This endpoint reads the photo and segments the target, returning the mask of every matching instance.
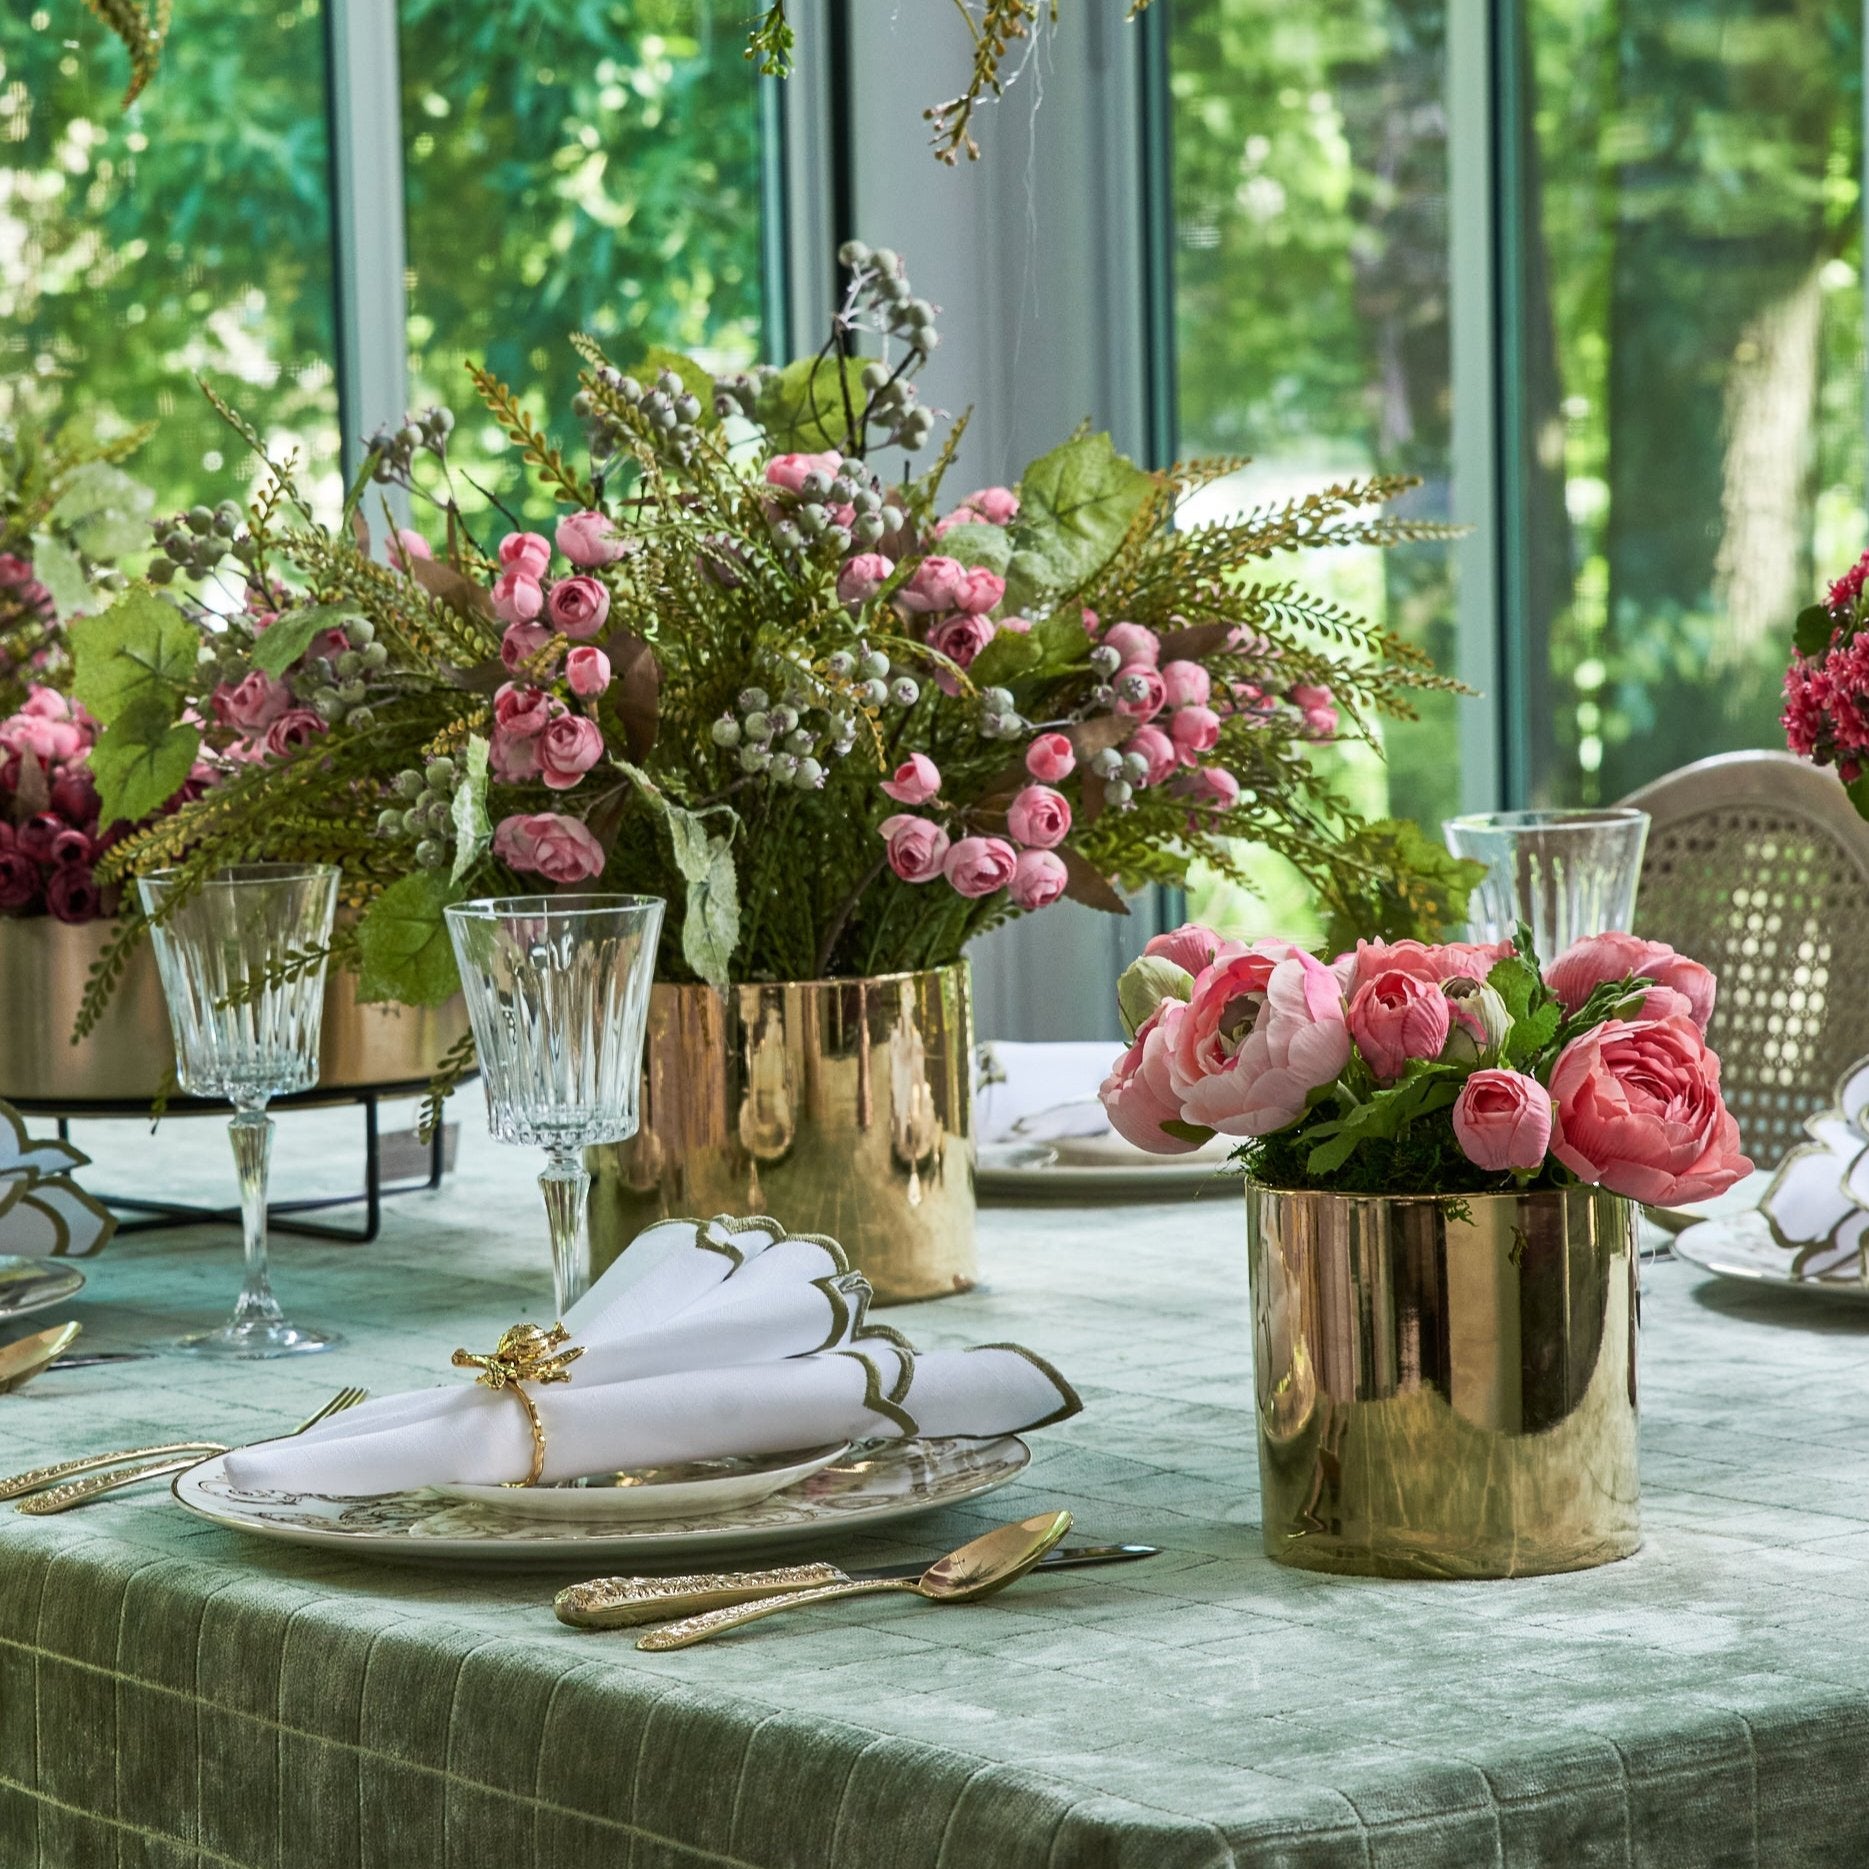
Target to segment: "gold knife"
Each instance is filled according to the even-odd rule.
[[[926,1567],[917,1563],[847,1572],[824,1562],[746,1571],[657,1577],[633,1576],[601,1578],[566,1587],[554,1598],[554,1612],[563,1623],[582,1629],[607,1630],[679,1618],[819,1586],[919,1577]],[[1050,1552],[1034,1569],[1047,1570],[1125,1562],[1157,1555],[1158,1547],[1142,1544],[1062,1547]]]

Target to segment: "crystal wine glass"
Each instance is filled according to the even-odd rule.
[[[225,1100],[235,1107],[230,1133],[239,1179],[245,1247],[245,1280],[233,1317],[227,1324],[182,1338],[178,1347],[198,1354],[255,1358],[323,1350],[340,1340],[335,1335],[287,1322],[270,1288],[267,1255],[267,1177],[274,1125],[265,1112],[270,1098],[310,1089],[318,1080],[327,950],[336,906],[339,871],[330,865],[254,864],[226,868],[185,890],[177,870],[155,872],[138,880],[170,1017],[181,1088],[190,1095]]]
[[[1650,818],[1644,811],[1620,808],[1501,811],[1457,817],[1443,824],[1448,846],[1455,855],[1485,863],[1488,872],[1474,890],[1469,913],[1469,938],[1482,943],[1512,938],[1519,922],[1530,926],[1537,955],[1548,962],[1586,935],[1630,930]]]
[[[590,1256],[584,1211],[589,1183],[582,1159],[585,1147],[631,1138],[638,1126],[643,1044],[664,904],[660,899],[606,894],[483,899],[449,907],[447,917],[468,1006],[493,1133],[501,1141],[544,1148],[550,1160],[540,1179],[550,1229],[556,1314],[560,1319],[590,1285]]]

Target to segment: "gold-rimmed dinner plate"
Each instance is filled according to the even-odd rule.
[[[1134,1160],[1065,1160],[1056,1144],[1013,1140],[978,1145],[975,1179],[978,1194],[1016,1199],[1076,1201],[1174,1199],[1209,1193],[1237,1195],[1241,1183],[1223,1158],[1202,1156],[1151,1156],[1137,1149]]]
[[[0,1256],[0,1320],[6,1320],[32,1313],[60,1303],[77,1293],[85,1283],[84,1273],[65,1261],[45,1258]]]
[[[171,1491],[180,1505],[221,1527],[259,1537],[391,1562],[536,1569],[655,1565],[663,1559],[822,1543],[981,1497],[1020,1476],[1031,1457],[1019,1436],[918,1439],[855,1447],[788,1489],[736,1510],[629,1525],[523,1519],[481,1503],[445,1498],[430,1488],[361,1498],[236,1489],[227,1481],[224,1455],[205,1460],[175,1478]]]
[[[1766,1213],[1756,1211],[1735,1217],[1701,1222],[1676,1236],[1672,1246],[1676,1257],[1723,1278],[1855,1303],[1869,1302],[1869,1269],[1865,1263],[1865,1244],[1869,1242],[1869,1214],[1856,1212],[1824,1239],[1798,1243],[1781,1240]]]

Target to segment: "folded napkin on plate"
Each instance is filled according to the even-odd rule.
[[[72,1171],[88,1164],[89,1158],[65,1141],[31,1138],[14,1107],[0,1101],[0,1256],[39,1257],[79,1257],[98,1252],[110,1239],[117,1225],[113,1214],[69,1179]]]
[[[770,1219],[667,1221],[642,1234],[565,1317],[569,1349],[582,1348],[566,1383],[527,1385],[546,1436],[543,1480],[722,1456],[778,1453],[837,1443],[914,1436],[985,1436],[1033,1428],[1075,1414],[1082,1404],[1068,1383],[1040,1358],[1012,1344],[919,1355],[896,1331],[866,1323],[869,1287],[830,1239],[788,1236]],[[443,1483],[496,1484],[525,1476],[534,1451],[527,1413],[514,1396],[463,1380],[444,1387],[390,1396],[347,1410],[306,1433],[229,1454],[227,1479],[242,1490],[368,1495]]]

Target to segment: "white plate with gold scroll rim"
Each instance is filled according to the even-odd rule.
[[[737,1510],[626,1526],[524,1519],[479,1504],[445,1498],[428,1489],[361,1497],[237,1490],[226,1479],[223,1455],[202,1462],[174,1478],[171,1491],[182,1506],[224,1528],[292,1544],[393,1562],[543,1569],[655,1564],[665,1559],[831,1541],[984,1496],[1020,1476],[1030,1461],[1029,1447],[1015,1434],[978,1439],[920,1438],[855,1447],[794,1486]]]
[[[85,1284],[84,1273],[61,1258],[0,1256],[0,1320],[8,1320],[53,1306],[75,1295]]]

